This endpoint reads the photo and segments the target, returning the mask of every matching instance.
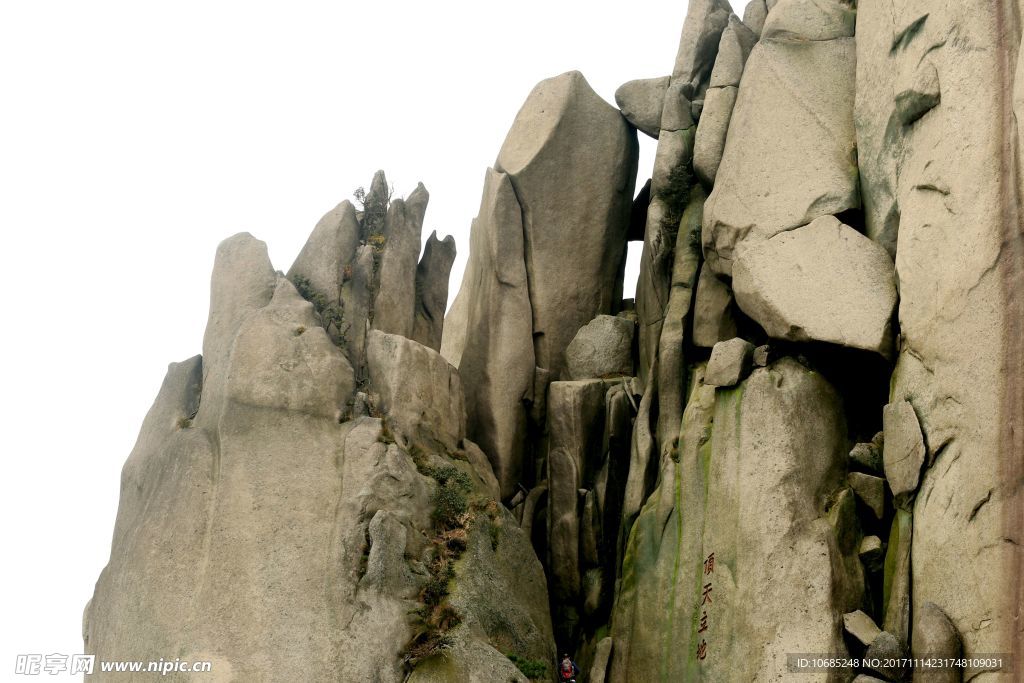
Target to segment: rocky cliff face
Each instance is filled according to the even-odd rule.
[[[970,659],[931,673],[884,663],[886,657],[970,657],[1020,651],[1024,355],[1018,113],[1020,10],[1010,3],[860,0],[752,0],[740,18],[725,0],[691,0],[670,74],[623,84],[612,108],[575,71],[543,81],[529,95],[485,179],[461,288],[445,317],[454,242],[431,235],[419,255],[427,191],[393,199],[382,172],[354,206],[345,201],[321,219],[287,276],[273,270],[262,242],[237,234],[218,249],[203,356],[172,365],[125,468],[111,556],[84,616],[85,645],[102,659],[211,659],[214,680],[362,680],[468,681],[551,679],[557,651],[572,651],[589,681],[1014,680],[1015,672]],[[797,654],[878,658],[862,667],[797,673]],[[635,199],[638,131],[659,141],[650,179]],[[643,243],[636,301],[622,299],[626,248],[629,241]]]

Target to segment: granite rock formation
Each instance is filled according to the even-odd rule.
[[[542,81],[528,96],[484,181],[461,285],[446,312],[455,243],[432,234],[419,253],[428,195],[422,184],[406,198],[394,198],[384,175],[321,218],[286,277],[273,269],[264,244],[243,233],[218,248],[202,355],[172,365],[125,466],[111,555],[84,615],[86,649],[104,659],[209,658],[217,681],[286,680],[299,669],[311,680],[435,681],[550,680],[558,652],[573,652],[583,681],[1010,681],[1020,674],[970,657],[1020,651],[1024,451],[1024,221],[1019,119],[1024,113],[1021,9],[1012,3],[866,0],[751,0],[740,16],[725,0],[691,0],[669,75],[628,81],[605,103],[576,71]],[[789,654],[880,658],[856,668],[795,672]],[[658,140],[649,182],[636,194],[638,131]],[[627,244],[641,242],[635,301],[623,298]],[[929,673],[888,660],[910,655],[954,662]]]

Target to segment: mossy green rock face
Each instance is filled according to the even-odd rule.
[[[649,498],[630,535],[613,622],[612,681],[772,681],[785,679],[787,652],[845,652],[841,631],[841,614],[859,607],[864,587],[854,544],[830,522],[827,509],[842,486],[847,445],[845,423],[838,395],[822,376],[787,358],[758,371],[737,387],[722,391],[696,383],[682,422],[679,463],[663,462],[659,489]],[[826,673],[807,676],[808,681],[828,680]]]

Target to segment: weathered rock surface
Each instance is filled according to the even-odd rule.
[[[719,342],[734,338],[737,330],[733,309],[734,299],[731,287],[716,276],[706,267],[701,267],[696,290],[693,323],[693,345],[701,347],[712,348]]]
[[[851,472],[848,478],[848,482],[859,498],[874,514],[877,519],[882,519],[885,509],[885,479],[859,472]]]
[[[670,78],[664,76],[659,78],[641,79],[633,80],[623,84],[615,91],[615,100],[624,117],[639,130],[652,138],[658,139],[661,123],[663,103]]]
[[[556,619],[555,628],[562,638],[572,635],[581,606],[579,602],[582,584],[580,498],[579,491],[595,479],[601,460],[605,413],[605,402],[608,384],[603,380],[555,381],[549,386],[548,411],[549,449],[547,479],[552,599],[565,606],[562,619]]]
[[[704,107],[694,144],[693,161],[694,170],[699,179],[708,187],[713,186],[723,157],[728,130],[737,95],[737,87],[732,86],[709,88],[704,101]]]
[[[422,256],[416,270],[415,285],[415,308],[412,332],[412,339],[436,351],[440,351],[443,334],[444,315],[447,308],[450,271],[456,255],[455,239],[450,235],[439,241],[434,230],[425,243]]]
[[[859,443],[854,446],[850,453],[851,464],[870,472],[879,473],[884,472],[882,451],[873,443],[868,442],[866,443]]]
[[[852,37],[855,30],[856,8],[855,3],[850,0],[778,0],[766,19],[761,32],[761,38],[767,40],[791,40],[824,41]]]
[[[393,199],[389,205],[385,217],[381,243],[373,245],[380,252],[373,306],[372,328],[388,333],[411,338],[416,308],[416,293],[415,282],[423,221],[429,196],[424,186],[420,183],[407,199]]]
[[[699,99],[706,87],[714,64],[720,37],[727,25],[732,14],[730,4],[725,0],[695,0],[688,6],[671,80],[683,88],[683,94],[691,101]]]
[[[367,349],[370,385],[378,399],[377,408],[387,416],[386,421],[396,435],[402,437],[403,445],[417,444],[447,452],[453,452],[460,448],[466,429],[463,394],[458,372],[438,353],[418,343],[397,335],[387,334],[374,330],[369,333]]]
[[[865,646],[869,646],[882,632],[872,619],[860,609],[843,615],[844,629]]]
[[[635,323],[619,316],[599,315],[581,328],[569,345],[566,351],[567,370],[570,378],[576,380],[621,376],[633,376],[633,344]]]
[[[730,340],[717,343],[712,350],[704,379],[705,384],[720,387],[728,387],[736,385],[750,373],[752,366],[753,345],[738,337]]]
[[[506,174],[487,169],[479,213],[472,226],[470,254],[460,291],[445,323],[442,353],[459,371],[466,399],[467,435],[482,448],[492,463],[504,497],[510,497],[521,478],[527,426],[527,410],[522,401],[533,394],[535,362],[533,340],[532,312],[526,264],[518,255],[524,253],[523,215],[510,179]]]
[[[613,648],[613,641],[611,637],[604,637],[598,644],[595,652],[593,665],[590,670],[590,675],[588,679],[589,683],[605,683],[609,663]]]
[[[744,69],[730,125],[735,134],[727,136],[723,156],[705,210],[703,232],[704,253],[711,268],[720,275],[731,275],[736,249],[741,242],[762,240],[811,222],[816,218],[859,207],[853,115],[855,54],[853,39],[845,38],[821,41],[791,41],[763,40],[754,47]]]
[[[360,230],[355,209],[349,201],[343,201],[320,219],[287,274],[290,280],[300,277],[307,279],[313,288],[335,301],[339,300],[345,269],[352,263],[360,242]]]
[[[865,659],[876,663],[871,669],[880,674],[887,680],[898,681],[903,679],[908,668],[904,662],[907,655],[906,649],[897,637],[891,633],[883,630],[873,641],[865,652]]]
[[[249,315],[269,303],[277,284],[277,278],[268,256],[266,244],[247,233],[240,233],[221,242],[217,250],[211,280],[210,308],[203,340],[203,400],[196,418],[206,425],[215,424],[216,417],[222,409],[231,347],[240,326]]]
[[[673,285],[676,257],[673,253],[679,228],[677,223],[688,204],[689,170],[692,164],[696,125],[693,118],[696,100],[703,98],[708,86],[722,32],[728,24],[731,9],[725,0],[700,0],[688,6],[669,86],[666,93],[650,191],[650,203],[647,210],[636,299],[639,343],[638,348],[639,361],[638,376],[642,384],[648,385],[662,341],[662,330]],[[699,198],[702,212],[704,197]]]
[[[551,371],[557,379],[565,367],[564,352],[579,328],[601,313],[615,313],[621,299],[621,280],[638,153],[636,134],[617,110],[599,97],[579,72],[570,72],[541,82],[533,89],[516,118],[499,153],[495,168],[509,177],[522,212],[526,267],[529,274],[536,365]]]
[[[883,411],[885,440],[883,458],[886,477],[894,496],[901,499],[917,490],[922,468],[926,455],[926,449],[917,415],[909,401],[900,401],[886,405]]]
[[[432,547],[434,479],[420,472],[408,450],[390,440],[381,420],[364,416],[342,422],[355,392],[355,375],[343,351],[331,341],[310,304],[286,278],[275,276],[262,243],[240,234],[220,246],[212,281],[210,320],[204,343],[210,357],[173,365],[124,469],[121,503],[110,558],[84,616],[85,649],[103,659],[157,660],[171,651],[194,661],[210,660],[219,680],[290,679],[296,670],[315,680],[403,681],[402,648],[414,633],[409,614],[418,606]],[[466,681],[509,667],[504,651],[547,662],[555,656],[545,581],[529,541],[507,513],[496,510],[469,523],[466,553],[454,570],[452,598],[468,628],[452,637],[459,651],[498,653],[464,658],[460,665]],[[403,337],[371,331],[369,345],[371,384],[396,436],[432,453],[433,463],[463,470],[473,494],[486,500],[496,487],[485,482],[488,465],[450,459],[462,441],[464,420],[458,374],[436,352]]]
[[[700,229],[703,203],[707,195],[696,185],[689,193],[689,200],[679,220],[679,233],[673,259],[667,305],[664,309],[657,349],[657,363],[651,372],[656,375],[657,385],[648,387],[648,391],[656,391],[657,404],[652,403],[652,409],[656,408],[657,419],[654,425],[654,440],[659,446],[657,454],[661,457],[672,457],[678,435],[678,427],[685,405],[685,390],[688,371],[686,353],[693,317],[692,310],[700,263],[700,256],[695,235]],[[649,472],[644,478],[644,493],[649,492],[652,483]]]
[[[891,383],[890,402],[912,400],[929,454],[914,501],[913,612],[928,601],[941,606],[962,635],[965,652],[1005,652],[1021,645],[1017,605],[1021,604],[1022,524],[1022,481],[1023,385],[1020,371],[1024,340],[1019,324],[1024,317],[1019,292],[1021,279],[1020,134],[1009,122],[1024,115],[1018,93],[1022,70],[1017,55],[1019,29],[1007,30],[1010,9],[974,0],[953,4],[913,3],[894,12],[888,4],[861,3],[858,13],[858,129],[877,152],[861,158],[861,172],[869,192],[886,183],[893,200],[880,191],[881,207],[888,207],[896,220],[895,258],[900,287],[900,353]],[[934,66],[941,92],[937,105],[906,126],[896,96],[914,89]],[[963,679],[1011,680],[1015,674],[966,670]],[[873,50],[861,52],[861,36],[873,31]],[[986,566],[986,581],[976,581],[979,566]],[[949,37],[973,36],[967,45]]]
[[[768,9],[764,0],[750,0],[745,7],[743,15],[743,22],[755,35],[760,36],[768,13]]]
[[[844,547],[826,516],[823,495],[841,486],[847,448],[838,395],[821,376],[785,358],[768,369],[755,370],[746,381],[734,389],[718,390],[698,382],[689,400],[680,435],[679,464],[669,459],[661,463],[660,484],[633,526],[623,567],[612,630],[616,645],[611,668],[612,681],[649,681],[653,665],[658,676],[673,681],[784,680],[787,674],[785,653],[800,651],[843,652],[841,616],[860,606],[862,579],[855,547]],[[706,610],[708,630],[699,631]]]
[[[955,660],[963,657],[963,648],[957,629],[943,611],[935,603],[925,602],[915,609],[912,630],[912,653],[915,658],[930,659]],[[944,666],[942,670],[933,672],[915,671],[915,680],[937,681],[939,683],[955,683],[962,680],[962,667]]]
[[[769,239],[743,244],[733,269],[733,289],[740,309],[760,324],[771,337],[796,341],[821,341],[877,352],[888,357],[892,346],[891,320],[897,299],[893,265],[883,248],[831,216],[817,219],[807,226],[779,234]]]

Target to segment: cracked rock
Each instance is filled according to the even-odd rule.
[[[884,441],[883,457],[885,473],[894,497],[901,498],[916,491],[920,479],[921,469],[926,457],[926,450],[919,422],[913,407],[908,401],[900,401],[886,405],[883,409]]]

